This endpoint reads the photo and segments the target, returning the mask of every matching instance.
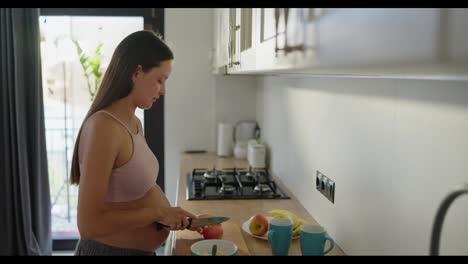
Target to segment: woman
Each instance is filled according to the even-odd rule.
[[[156,183],[159,167],[158,161],[146,144],[141,123],[135,115],[136,108],[149,109],[159,97],[165,95],[165,84],[171,72],[173,55],[168,46],[151,31],[138,31],[127,36],[116,48],[96,96],[84,120],[76,141],[72,161],[71,184],[79,184],[78,207],[78,226],[81,238],[75,251],[75,255],[153,255],[155,250],[166,240],[170,230],[182,230],[188,226],[187,217],[197,218],[193,214],[178,207],[172,207],[162,191]],[[166,225],[170,227],[157,231],[156,222]]]

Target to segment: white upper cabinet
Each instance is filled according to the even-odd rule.
[[[291,28],[286,25],[287,18],[290,13],[284,11],[289,9],[277,8],[263,8],[255,10],[257,14],[257,25],[256,29],[259,33],[255,40],[256,42],[256,71],[265,71],[289,69],[294,67],[294,55],[290,53],[285,52],[284,48],[285,48],[286,41],[291,41],[291,39],[286,37],[290,35],[288,30]]]
[[[437,54],[437,40],[439,28],[438,23],[439,15],[436,9],[338,9],[334,10],[327,10],[322,16],[311,22],[316,24],[313,30],[316,37],[313,43],[306,43],[316,54],[316,58],[304,60],[304,64],[297,67],[318,65],[329,66],[353,65],[362,66],[389,65],[398,64],[431,62]]]
[[[228,32],[229,25],[229,9],[225,8],[216,8],[214,12],[214,46],[213,69],[213,73],[219,73],[220,71],[224,71],[224,66],[228,65],[229,57],[229,51],[228,47],[229,39],[229,30]]]
[[[228,45],[230,54],[227,66],[227,73],[235,74],[238,73],[248,73],[257,69],[256,66],[254,43],[253,41],[255,37],[254,35],[256,32],[254,27],[255,23],[253,8],[229,8],[229,34],[230,36]]]
[[[243,8],[241,9],[237,9],[237,13],[238,21],[240,21],[239,37],[238,48],[239,46],[238,54],[239,62],[238,66],[237,71],[242,72],[250,72],[256,70],[255,46],[254,39],[255,41],[257,31],[254,29],[256,28],[255,13],[252,8]]]
[[[447,54],[443,54],[448,56],[448,60],[459,63],[466,63],[468,60],[468,9],[450,9],[442,11],[441,18],[446,29],[446,31],[441,32],[442,36],[443,41],[441,42],[441,46],[448,50]]]
[[[467,63],[468,45],[466,46],[468,33],[468,10],[440,9],[399,9],[332,9],[322,10],[321,15],[311,19],[303,25],[310,36],[315,36],[305,41],[306,51],[297,56],[295,68],[298,72],[382,76],[386,77],[421,78],[467,78],[468,68],[463,65]]]
[[[213,65],[215,73],[240,73],[247,70],[255,70],[255,58],[250,58],[254,56],[253,45],[253,36],[254,32],[253,27],[253,13],[251,8],[242,9],[238,8],[215,8],[214,45],[215,49],[214,54]],[[241,66],[241,61],[245,62]]]
[[[232,9],[221,14],[229,17],[230,27],[228,31],[230,47],[227,72],[231,74],[242,73],[260,74],[269,73],[297,73],[315,75],[356,75],[405,78],[456,79],[468,79],[468,9],[398,8],[394,9],[360,8],[345,9],[341,8],[332,9],[312,8],[256,8],[252,9]]]

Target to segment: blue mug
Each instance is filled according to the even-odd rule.
[[[273,255],[280,256],[288,255],[289,250],[291,243],[292,238],[293,224],[290,218],[272,218],[269,222],[268,241],[269,241],[272,252]]]
[[[301,252],[303,256],[321,256],[325,255],[331,251],[334,247],[334,240],[328,236],[324,228],[318,225],[303,225],[300,229],[300,244]],[[330,243],[330,247],[324,252],[325,242],[328,240]]]

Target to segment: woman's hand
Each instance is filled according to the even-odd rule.
[[[189,223],[187,217],[195,218],[196,216],[186,211],[179,207],[171,207],[170,203],[158,185],[157,185],[150,191],[149,196],[151,197],[147,198],[155,202],[154,206],[155,214],[155,222],[166,225],[165,230],[181,230],[186,228]]]
[[[157,212],[156,221],[167,226],[171,230],[181,230],[186,229],[189,224],[188,217],[189,217],[194,219],[198,217],[191,213],[179,207],[161,207],[156,210]]]

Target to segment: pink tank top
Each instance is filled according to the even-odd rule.
[[[107,202],[125,202],[135,200],[140,198],[156,184],[159,168],[158,160],[148,146],[140,127],[138,129],[138,133],[135,135],[131,132],[125,124],[112,114],[106,111],[102,110],[92,115],[88,120],[89,120],[96,114],[100,112],[108,114],[125,128],[131,136],[133,145],[133,152],[130,160],[121,166],[113,169],[109,180],[107,196]],[[81,133],[86,133],[86,125]]]

